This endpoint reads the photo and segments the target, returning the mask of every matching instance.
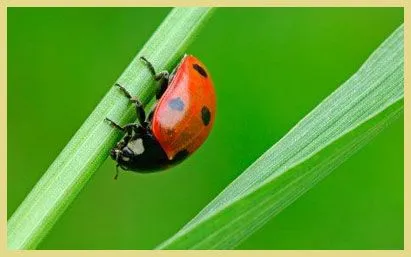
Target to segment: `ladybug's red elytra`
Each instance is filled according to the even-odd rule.
[[[135,106],[139,123],[128,124],[123,127],[106,118],[112,126],[124,132],[126,136],[111,150],[110,155],[117,163],[116,179],[118,175],[118,167],[127,170],[144,173],[159,171],[163,170],[182,161],[200,147],[209,135],[214,122],[216,107],[216,98],[212,80],[205,66],[195,57],[191,55],[185,55],[170,76],[167,71],[156,73],[152,64],[143,57],[139,57],[147,66],[156,81],[159,81],[159,89],[156,95],[157,103],[146,119],[144,107],[136,97],[131,96],[123,85],[115,84]]]

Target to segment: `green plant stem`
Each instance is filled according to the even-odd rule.
[[[362,147],[393,121],[403,115],[404,95],[403,24],[368,58],[359,70],[304,118],[285,136],[258,159],[223,191],[191,221],[172,237],[160,245],[157,249],[232,249],[262,226],[274,216],[289,205]]]
[[[110,150],[121,137],[121,133],[112,128],[104,119],[107,117],[122,124],[133,122],[135,118],[131,105],[118,88],[112,87],[52,164],[8,221],[8,249],[34,249],[50,230],[59,218],[93,174],[106,159]],[[182,56],[191,41],[212,12],[212,8],[174,8],[116,82],[127,88],[132,95],[136,95],[145,105],[151,100],[155,91],[155,85],[147,68],[137,57],[144,56],[151,61],[157,70],[169,69],[175,65]]]

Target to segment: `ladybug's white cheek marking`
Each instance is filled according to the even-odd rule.
[[[140,138],[137,139],[129,142],[127,146],[129,146],[127,147],[135,153],[133,154],[139,155],[143,153],[145,149],[144,150],[143,140]]]
[[[125,156],[122,156],[122,160],[127,162],[128,160],[129,162],[130,158]]]

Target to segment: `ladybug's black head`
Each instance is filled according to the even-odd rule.
[[[116,148],[111,150],[110,154],[111,158],[115,160],[119,163],[127,163],[135,154],[128,146],[121,148]]]
[[[117,146],[117,147],[111,150],[110,153],[111,158],[117,161],[119,164],[123,163],[127,163],[134,156],[141,154],[144,150],[142,142],[142,139],[131,140],[129,139],[123,139]],[[136,147],[140,147],[140,150],[136,149],[138,148],[133,148],[133,145],[136,145]],[[135,143],[140,142],[139,146]]]
[[[145,173],[158,171],[167,167],[169,163],[168,157],[154,136],[148,131],[144,133],[130,135],[126,135],[124,139],[119,142],[115,148],[111,150],[110,155],[112,159],[116,161],[122,169]]]

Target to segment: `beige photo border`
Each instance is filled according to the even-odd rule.
[[[405,78],[404,83],[405,99],[409,98],[410,91],[407,87],[411,73],[409,63],[410,59],[410,33],[411,23],[410,3],[406,1],[370,1],[362,0],[356,1],[352,0],[344,1],[331,0],[315,1],[294,1],[240,0],[236,1],[230,0],[217,1],[207,0],[190,1],[184,0],[167,1],[161,0],[140,0],[136,1],[130,0],[78,0],[74,1],[62,0],[12,0],[6,1],[0,0],[0,81],[0,132],[0,166],[1,170],[0,179],[1,183],[0,188],[1,221],[0,228],[0,257],[15,256],[71,256],[79,254],[85,256],[111,256],[115,254],[119,256],[187,256],[191,255],[202,256],[218,255],[231,256],[269,256],[371,256],[411,256],[410,220],[411,211],[410,198],[411,194],[410,158],[404,158],[405,163],[404,178],[404,250],[352,250],[346,251],[332,250],[301,250],[297,251],[287,250],[258,250],[204,251],[182,250],[175,251],[152,250],[79,250],[74,252],[67,250],[37,250],[33,251],[23,250],[12,251],[7,249],[7,164],[7,44],[7,7],[18,7],[55,6],[64,7],[121,6],[192,6],[196,5],[203,6],[244,6],[312,7],[404,7],[404,14]],[[411,156],[410,149],[410,103],[405,101],[404,127],[404,138],[405,156]]]

